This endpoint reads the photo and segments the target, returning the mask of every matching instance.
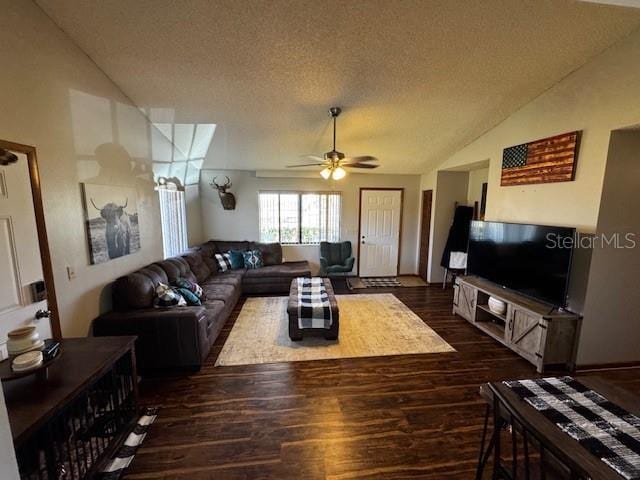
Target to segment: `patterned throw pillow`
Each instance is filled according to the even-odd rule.
[[[187,303],[182,295],[174,288],[162,283],[159,283],[156,288],[155,292],[156,296],[154,300],[154,308],[167,308],[179,306],[186,306]]]
[[[203,295],[203,290],[200,285],[185,278],[180,277],[175,281],[173,286],[183,289],[186,289],[196,295],[200,300]]]
[[[194,293],[186,288],[176,288],[177,292],[184,298],[189,306],[198,306],[202,305],[201,299]]]
[[[244,259],[243,252],[241,251],[235,250],[231,250],[227,253],[229,253],[231,257],[231,267],[233,270],[240,269],[244,268]]]
[[[229,253],[225,253],[223,254],[215,254],[214,257],[217,263],[219,272],[225,272],[231,269],[231,257]]]
[[[255,269],[263,267],[263,261],[261,252],[258,250],[253,250],[249,251],[243,252],[244,262],[244,267],[248,269]]]

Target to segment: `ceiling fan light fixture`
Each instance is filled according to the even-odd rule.
[[[346,170],[339,166],[333,171],[333,179],[335,180],[339,180],[345,177],[346,175]]]
[[[320,171],[320,175],[326,180],[327,180],[331,177],[332,173],[331,169],[328,167]]]

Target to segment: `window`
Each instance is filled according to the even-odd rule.
[[[161,188],[158,189],[159,195],[162,230],[164,257],[167,258],[179,255],[185,251],[188,247],[186,218],[185,195],[184,191]]]
[[[283,244],[316,244],[322,241],[338,241],[340,234],[340,219],[341,197],[340,193],[306,193],[284,192],[260,192],[259,197],[260,242],[279,242]]]

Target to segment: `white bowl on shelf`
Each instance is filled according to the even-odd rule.
[[[493,297],[489,297],[488,302],[488,306],[489,310],[495,314],[500,315],[505,315],[507,306],[506,303],[498,299]]]
[[[9,355],[16,355],[37,348],[41,348],[42,344],[42,340],[39,339],[39,335],[35,327],[35,326],[30,325],[23,327],[17,328],[7,333],[8,339],[6,344]]]

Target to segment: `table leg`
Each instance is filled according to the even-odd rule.
[[[477,469],[476,474],[476,480],[482,480],[484,469],[493,449],[494,443],[494,439],[493,434],[490,439],[488,445],[485,451],[485,446],[486,438],[488,430],[488,421],[490,416],[491,410],[491,406],[487,404],[486,408],[483,431],[482,436],[479,456]]]

